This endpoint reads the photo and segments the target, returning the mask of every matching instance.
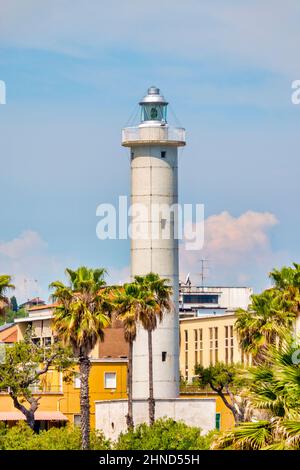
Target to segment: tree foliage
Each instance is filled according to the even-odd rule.
[[[45,348],[33,342],[31,333],[28,331],[23,340],[10,345],[6,345],[5,350],[4,358],[0,365],[0,390],[8,392],[16,408],[23,413],[29,426],[34,428],[34,415],[38,408],[41,396],[39,390],[42,392],[43,386],[43,380],[50,368],[60,371],[65,371],[71,367],[70,353],[58,343],[56,343],[49,347]],[[35,391],[33,394],[33,387]]]
[[[240,309],[237,313],[237,320],[235,325],[239,338],[241,348],[247,353],[251,353],[256,362],[264,362],[264,354],[269,345],[280,344],[291,330],[296,318],[300,313],[300,264],[294,263],[292,267],[284,267],[279,270],[275,269],[268,275],[273,283],[273,287],[262,292],[261,294],[252,296],[252,301],[247,310]]]
[[[50,286],[54,291],[52,296],[57,305],[54,312],[54,327],[59,337],[64,344],[72,348],[74,356],[78,358],[80,375],[80,399],[81,417],[82,449],[89,449],[90,420],[89,382],[90,366],[91,366],[89,356],[98,340],[104,340],[104,330],[110,323],[110,313],[112,309],[112,305],[111,300],[107,294],[106,284],[104,278],[106,272],[104,268],[94,269],[90,269],[84,266],[80,266],[77,270],[66,269],[66,274],[68,278],[68,284],[66,285],[59,281],[53,282]]]
[[[213,433],[203,436],[200,429],[196,427],[191,427],[185,424],[181,421],[177,422],[171,419],[159,419],[151,426],[144,423],[137,426],[136,429],[120,435],[115,447],[118,450],[200,450],[209,449]]]
[[[28,425],[23,422],[19,422],[17,425],[7,429],[5,426],[1,426],[0,431],[0,450],[80,450],[81,446],[81,436],[80,429],[77,427],[68,426],[59,428],[54,427],[47,431],[42,431],[38,434],[35,434]],[[91,431],[90,442],[90,446],[91,450],[109,450],[111,445],[109,440],[105,439],[102,433],[100,432]]]
[[[14,289],[15,287],[12,283],[12,279],[10,275],[9,275],[3,274],[5,275],[0,275],[0,316],[2,319],[5,318],[6,309],[9,307],[9,299],[7,296],[8,291]]]
[[[148,399],[149,407],[149,422],[152,426],[155,420],[155,404],[154,391],[153,368],[153,344],[152,333],[157,327],[158,323],[163,320],[163,316],[172,310],[172,303],[171,299],[172,291],[169,280],[165,278],[161,278],[158,274],[151,272],[143,276],[135,276],[134,281],[139,287],[143,295],[147,300],[140,312],[139,319],[142,325],[148,334],[148,360],[149,382],[149,395]]]
[[[244,374],[244,370],[240,367],[232,364],[227,364],[219,362],[206,368],[198,364],[195,367],[195,372],[198,380],[196,381],[202,389],[208,386],[218,394],[227,408],[232,412],[236,423],[245,421],[249,409],[247,405],[247,400],[243,395],[243,389],[246,384],[246,379]]]
[[[214,443],[214,448],[222,448],[254,450],[263,449],[300,449],[300,379],[299,346],[287,341],[279,350],[272,346],[268,351],[266,362],[250,369],[248,376],[249,382],[247,396],[252,407],[259,412],[260,418],[252,422],[243,423],[236,428],[220,436]]]

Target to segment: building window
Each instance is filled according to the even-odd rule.
[[[216,413],[216,419],[215,426],[216,430],[220,431],[221,427],[221,413]]]
[[[80,427],[81,423],[81,415],[79,414],[75,414],[73,417],[73,422],[74,426]]]
[[[161,151],[161,158],[166,158],[166,151]]]
[[[209,342],[210,360],[210,364],[213,365],[217,363],[218,361],[218,327],[212,327],[210,328],[209,329]]]
[[[107,389],[116,389],[116,372],[105,372],[104,375],[104,387]]]
[[[195,365],[198,364],[203,365],[203,330],[202,328],[200,329],[195,329],[194,332],[194,341],[195,359]]]
[[[168,352],[164,351],[162,353],[162,362],[165,362],[166,361],[167,353]]]
[[[199,329],[199,364],[202,365],[203,365],[203,328]]]
[[[74,387],[75,389],[79,389],[81,385],[80,375],[79,373],[75,373],[74,376]]]
[[[218,304],[218,295],[208,294],[183,294],[183,303],[192,304]]]
[[[188,331],[186,330],[184,331],[185,345],[185,379],[188,380]]]
[[[198,363],[198,331],[196,328],[194,331],[194,342],[195,358],[195,365],[199,364]]]
[[[231,363],[233,363],[234,347],[233,324],[229,326],[225,326],[225,360],[226,364]]]
[[[50,347],[52,342],[51,337],[44,337],[43,340],[43,346],[47,348],[48,347]]]
[[[34,337],[33,336],[32,341],[36,346],[40,346],[41,344],[41,338],[39,337]]]

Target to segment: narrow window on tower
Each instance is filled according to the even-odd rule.
[[[162,353],[162,362],[165,362],[166,361],[167,353],[168,352],[164,351]]]
[[[135,159],[134,158],[134,152],[131,152],[131,160]]]
[[[166,158],[166,151],[161,151],[161,158]]]

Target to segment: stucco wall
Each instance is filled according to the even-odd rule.
[[[155,408],[156,414],[156,418],[167,417],[172,418],[177,421],[181,420],[191,426],[196,426],[202,429],[204,434],[215,427],[216,403],[215,398],[199,399],[190,398],[182,399],[157,399]],[[106,436],[112,439],[116,439],[121,432],[126,431],[126,422],[125,417],[127,413],[127,400],[115,400],[111,401],[95,401],[95,413],[96,429],[102,430]],[[133,412],[135,425],[148,421],[148,400],[134,400],[133,405]]]

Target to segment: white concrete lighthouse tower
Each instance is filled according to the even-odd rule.
[[[137,126],[123,129],[122,138],[122,145],[131,148],[131,202],[136,208],[143,207],[138,217],[132,219],[131,262],[131,276],[142,275],[153,272],[169,280],[173,290],[173,310],[166,315],[153,334],[153,360],[154,394],[155,398],[175,398],[179,396],[179,338],[178,293],[179,280],[178,263],[178,242],[174,233],[174,212],[169,210],[178,202],[178,147],[185,145],[185,129],[170,127],[167,122],[167,103],[157,87],[150,87],[146,96],[140,101],[141,111],[141,123]],[[148,348],[146,331],[140,328],[134,343],[133,358],[133,398],[142,399],[148,398]]]
[[[135,127],[128,127],[122,130],[122,145],[131,149],[131,201],[133,210],[131,224],[131,276],[142,275],[153,272],[168,280],[173,289],[173,306],[153,333],[153,367],[155,410],[156,419],[166,417],[194,426],[199,426],[205,433],[215,427],[216,402],[214,398],[179,398],[179,325],[178,302],[179,277],[178,266],[178,240],[176,236],[176,217],[171,209],[178,200],[178,147],[185,145],[185,129],[170,127],[167,122],[167,103],[157,87],[150,87],[146,96],[140,101],[141,111],[141,123]],[[133,417],[135,425],[149,422],[148,398],[149,394],[148,351],[148,340],[146,331],[139,327],[133,350]],[[126,399],[95,401],[96,429],[102,430],[106,436],[114,440],[122,432],[126,432],[126,415],[128,411],[128,403]]]

